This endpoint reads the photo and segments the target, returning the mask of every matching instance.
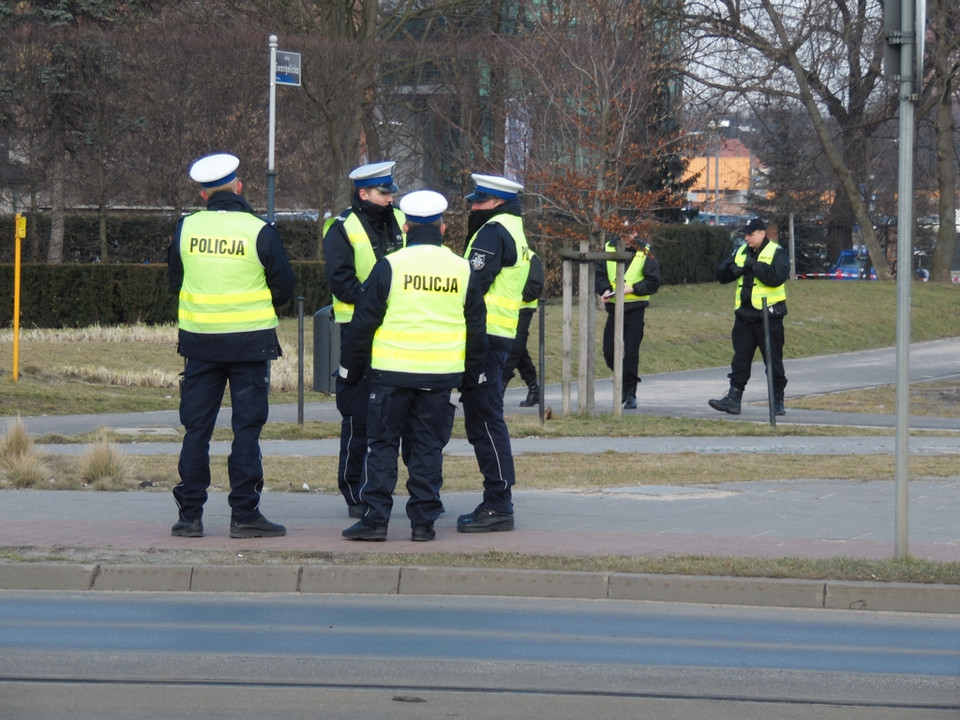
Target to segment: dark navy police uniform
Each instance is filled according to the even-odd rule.
[[[362,166],[350,174],[357,187],[350,207],[334,219],[324,234],[323,243],[326,281],[334,297],[334,317],[340,328],[341,357],[349,351],[351,322],[361,286],[378,260],[403,246],[402,215],[392,204],[380,206],[360,198],[359,187],[379,187],[396,192],[392,177],[393,161]],[[363,462],[367,447],[367,406],[370,389],[369,375],[365,375],[357,384],[347,385],[338,376],[336,384],[336,406],[341,415],[340,448],[338,466],[338,487],[348,506],[360,510],[359,491]]]
[[[186,359],[181,390],[180,416],[185,432],[178,467],[180,482],[173,491],[182,524],[198,523],[193,529],[174,533],[194,537],[202,535],[201,519],[210,481],[209,444],[227,383],[231,392],[233,441],[228,462],[232,523],[245,525],[262,519],[259,509],[263,479],[259,437],[268,414],[269,361],[281,355],[275,327],[278,322],[274,308],[292,299],[296,281],[275,226],[260,220],[239,193],[220,191],[209,197],[207,209],[181,219],[168,253],[169,286],[180,295],[178,351]]]
[[[408,222],[407,246],[378,262],[363,288],[352,322],[353,341],[343,357],[345,381],[353,383],[361,373],[370,375],[371,390],[367,421],[368,447],[359,497],[366,509],[360,521],[342,534],[352,540],[384,540],[390,519],[398,473],[398,456],[402,438],[409,476],[406,512],[412,527],[414,540],[433,540],[433,524],[443,510],[440,495],[442,483],[442,452],[450,437],[455,410],[450,401],[452,388],[476,383],[485,346],[485,307],[481,290],[466,261],[443,246],[440,225]],[[404,198],[415,205],[418,196],[447,207],[441,195],[429,191],[419,191]]]

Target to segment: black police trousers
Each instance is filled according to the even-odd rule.
[[[731,386],[744,390],[751,375],[751,369],[757,349],[759,349],[766,365],[766,352],[762,317],[755,320],[747,320],[736,314],[731,336],[734,353],[731,365],[731,371],[728,375]],[[782,399],[787,381],[783,362],[784,330],[782,316],[770,314],[769,319],[771,354],[770,366],[772,367],[774,396]]]
[[[636,303],[625,303],[623,330],[622,394],[621,402],[636,397],[637,387],[640,381],[639,374],[639,349],[644,336],[645,314],[646,306],[640,306]],[[615,322],[614,303],[608,303],[605,307],[607,315],[603,333],[602,349],[605,362],[609,369],[614,370],[614,326]]]
[[[475,452],[479,469],[483,477],[483,500],[480,506],[507,513],[513,513],[512,487],[515,483],[515,474],[511,443],[503,412],[503,390],[502,371],[509,349],[496,345],[487,350],[484,360],[484,380],[477,386],[463,389],[461,400],[463,405],[466,435]]]
[[[361,521],[370,527],[385,527],[389,523],[398,476],[398,459],[402,438],[404,459],[409,475],[406,485],[409,495],[405,511],[412,525],[432,525],[443,510],[440,494],[443,480],[442,467],[443,452],[452,431],[455,408],[450,401],[451,391],[398,387],[374,383],[371,389],[367,424],[369,449],[365,459],[359,500],[367,507]]]
[[[233,441],[228,459],[228,473],[231,490],[227,499],[232,511],[232,520],[241,523],[252,521],[260,517],[259,508],[263,483],[263,475],[259,437],[268,416],[269,361],[245,362],[215,362],[187,359],[181,390],[180,420],[185,430],[178,466],[180,482],[173,490],[181,519],[187,521],[201,519],[210,481],[209,445],[226,387],[229,382],[231,396]]]

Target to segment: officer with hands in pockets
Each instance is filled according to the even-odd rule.
[[[172,491],[179,509],[179,520],[172,526],[172,536],[203,537],[202,514],[210,483],[209,444],[227,383],[231,394],[231,420],[234,438],[228,461],[231,515],[230,536],[234,538],[285,536],[285,527],[267,520],[260,512],[261,493],[264,482],[259,437],[268,416],[269,362],[282,354],[277,335],[278,318],[276,308],[292,299],[296,281],[275,226],[257,217],[242,195],[242,181],[237,177],[238,157],[223,152],[198,159],[190,168],[190,177],[201,186],[200,194],[208,206],[181,219],[168,252],[169,288],[179,294],[178,321],[178,352],[186,359],[181,390],[180,418],[185,430],[178,466],[180,481]]]
[[[445,198],[432,190],[421,190],[406,195],[399,204],[405,216],[406,246],[378,261],[361,290],[351,324],[351,341],[343,356],[339,373],[344,384],[353,385],[369,374],[370,392],[367,422],[368,447],[358,495],[365,510],[359,521],[341,533],[349,540],[381,541],[386,539],[398,474],[398,455],[402,437],[409,476],[406,512],[412,527],[411,538],[415,543],[435,539],[434,523],[443,510],[439,495],[442,484],[442,452],[450,437],[455,409],[450,400],[453,387],[476,387],[482,372],[486,341],[486,309],[480,285],[468,262],[443,245]]]

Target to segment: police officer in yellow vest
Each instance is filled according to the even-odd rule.
[[[269,363],[281,355],[276,329],[279,322],[275,308],[291,300],[297,283],[275,226],[258,218],[242,196],[242,184],[236,173],[240,160],[232,154],[216,154],[199,159],[190,168],[190,177],[199,184],[208,208],[181,218],[168,253],[169,288],[179,294],[179,326],[178,351],[186,360],[181,389],[180,418],[185,430],[178,467],[180,482],[172,491],[179,509],[179,519],[172,529],[173,536],[199,537],[203,535],[202,513],[210,482],[209,445],[227,382],[231,391],[233,442],[228,462],[231,516],[230,536],[236,538],[283,536],[286,528],[267,520],[259,511],[264,480],[259,441],[261,429],[268,417]]]
[[[516,372],[528,388],[527,397],[519,403],[519,407],[532,407],[540,403],[540,390],[536,366],[528,351],[529,330],[533,316],[539,304],[539,299],[543,292],[544,282],[544,274],[542,262],[539,257],[531,248],[530,253],[529,272],[523,290],[516,335],[512,348],[503,370],[503,385],[505,389]]]
[[[469,533],[514,530],[514,512],[511,487],[516,483],[510,438],[503,414],[503,369],[516,337],[523,288],[529,273],[529,250],[523,228],[521,204],[518,195],[523,186],[504,177],[478,174],[472,174],[477,188],[466,197],[471,206],[468,224],[468,246],[465,254],[485,296],[488,349],[485,355],[483,381],[476,387],[463,387],[462,398],[467,438],[473,447],[483,479],[483,499],[474,511],[458,518],[458,531]]]
[[[784,416],[784,389],[787,383],[783,362],[784,331],[783,318],[787,313],[785,283],[790,274],[789,257],[782,247],[766,238],[764,221],[752,218],[744,229],[746,242],[729,258],[723,261],[718,268],[717,278],[720,283],[738,282],[735,300],[735,321],[731,335],[734,353],[729,374],[730,388],[724,397],[710,400],[709,405],[716,410],[734,414],[740,414],[742,394],[750,377],[753,360],[758,347],[766,361],[763,321],[763,298],[767,301],[770,334],[771,356],[769,365],[772,369],[775,413]]]
[[[369,446],[359,493],[365,512],[357,523],[341,533],[350,540],[385,541],[398,473],[398,453],[402,438],[409,476],[406,512],[411,524],[413,542],[434,540],[434,523],[441,513],[442,452],[450,437],[455,409],[450,401],[452,388],[477,385],[486,346],[486,310],[480,286],[467,261],[443,245],[445,198],[435,191],[423,190],[407,194],[399,204],[406,217],[407,246],[379,260],[362,288],[351,326],[352,340],[339,371],[344,383],[353,384],[369,374],[370,394],[367,428]]]
[[[644,336],[645,310],[649,305],[650,296],[657,292],[662,282],[659,263],[648,244],[638,239],[638,230],[631,224],[627,224],[622,235],[625,252],[633,252],[633,257],[626,265],[624,273],[624,307],[622,375],[622,404],[625,409],[637,409],[636,393],[639,382],[639,349]],[[617,263],[613,261],[597,263],[595,277],[595,289],[603,302],[607,315],[603,333],[602,350],[607,367],[612,370],[614,362],[615,287]],[[606,252],[616,252],[616,242],[606,244]]]
[[[362,283],[366,280],[378,260],[403,246],[403,214],[393,205],[393,196],[399,190],[393,179],[394,161],[363,164],[348,175],[355,185],[351,206],[336,217],[326,220],[323,242],[326,281],[332,293],[335,321],[340,327],[341,357],[350,343],[350,325]],[[370,389],[368,380],[362,380],[356,385],[346,385],[338,380],[336,390],[336,403],[342,419],[338,471],[338,486],[347,504],[350,517],[359,518],[364,512],[358,496],[363,461],[367,448],[366,424],[368,396]]]

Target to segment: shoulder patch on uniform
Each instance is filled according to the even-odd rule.
[[[485,265],[485,256],[479,253],[475,253],[470,260],[471,267],[473,271],[479,271],[483,269]]]

